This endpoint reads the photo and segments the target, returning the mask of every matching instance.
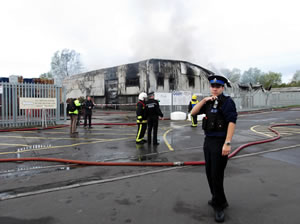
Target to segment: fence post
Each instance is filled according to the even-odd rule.
[[[64,121],[66,121],[67,114],[66,107],[67,107],[66,100],[66,88],[63,87],[63,95],[64,93],[63,97],[63,101],[64,109],[63,108],[64,112]]]
[[[3,124],[4,120],[4,84],[2,81],[0,87],[1,85],[1,126],[4,126],[4,122]]]

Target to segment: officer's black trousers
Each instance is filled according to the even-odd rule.
[[[87,125],[87,118],[89,121],[89,127],[91,127],[91,125],[92,113],[85,113],[84,118],[84,127],[88,126]]]
[[[224,171],[227,164],[228,156],[222,156],[222,148],[225,141],[225,137],[210,137],[206,136],[204,143],[204,150],[206,174],[208,182],[212,196],[212,200],[213,206],[217,209],[223,209],[227,201],[224,191],[223,183],[224,181]]]
[[[148,133],[147,131],[148,135],[147,138],[149,144],[150,144],[152,139],[151,140],[152,128],[153,130],[153,144],[157,144],[158,143],[157,139],[158,125],[158,117],[149,117],[148,120]]]
[[[137,143],[142,141],[146,131],[147,127],[147,123],[140,123],[136,124],[138,125],[137,135],[136,137],[136,141]]]

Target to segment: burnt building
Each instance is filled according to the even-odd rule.
[[[185,91],[190,91],[194,93],[209,93],[209,85],[207,77],[215,73],[198,65],[184,61],[155,59],[147,60],[135,63],[122,65],[114,67],[101,69],[80,74],[72,76],[64,80],[63,84],[67,90],[67,97],[77,97],[89,95],[94,97],[96,104],[120,104],[133,103],[137,102],[137,97],[139,93],[143,91],[147,93],[151,91],[160,92]]]

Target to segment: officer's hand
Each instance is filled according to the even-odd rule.
[[[222,150],[222,156],[226,156],[229,155],[229,154],[231,150],[231,146],[229,145],[224,144]]]
[[[213,101],[218,98],[216,97],[218,96],[209,96],[211,97],[206,97],[204,98],[205,102],[212,101]]]

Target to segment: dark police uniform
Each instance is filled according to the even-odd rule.
[[[226,139],[228,124],[231,122],[236,123],[237,117],[236,107],[234,102],[229,96],[225,96],[222,92],[215,101],[208,101],[203,105],[198,114],[206,114],[206,117],[203,118],[202,127],[204,129],[205,133],[204,149],[206,173],[210,189],[212,196],[211,204],[217,211],[218,209],[222,210],[228,206],[227,200],[224,191],[223,183],[224,181],[224,171],[227,164],[228,156],[222,156],[222,149]],[[220,81],[213,77],[209,78],[211,84],[215,84],[213,83],[224,85],[224,82]],[[227,86],[231,85],[227,82]]]
[[[193,108],[199,101],[197,100],[197,96],[195,95],[193,95],[192,99],[189,104],[188,110],[189,114]],[[197,115],[191,115],[192,125],[192,127],[197,127],[197,122],[198,124],[197,119]]]
[[[87,125],[87,117],[89,120],[89,128],[91,128],[91,122],[92,114],[92,110],[94,107],[94,103],[90,100],[86,100],[84,106],[85,111],[84,118],[84,127],[88,126]]]
[[[141,144],[146,142],[143,138],[145,134],[147,127],[147,118],[146,109],[146,105],[143,100],[139,100],[139,101],[137,104],[136,108],[137,122],[138,128],[137,132],[136,141],[137,144]]]
[[[82,106],[84,105],[81,104],[79,108],[78,106],[78,114],[77,121],[76,125],[79,126],[80,124],[81,115],[83,114],[83,110]]]
[[[152,130],[153,128],[153,145],[158,145],[157,137],[158,127],[158,122],[159,118],[157,117],[163,117],[163,114],[160,109],[158,100],[153,99],[149,99],[146,103],[147,110],[148,126],[148,134],[147,141],[148,139],[148,144],[151,144],[152,137],[151,139]],[[152,92],[147,95],[149,96],[153,95],[154,93]]]

